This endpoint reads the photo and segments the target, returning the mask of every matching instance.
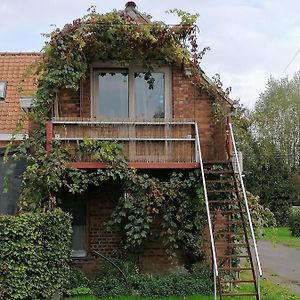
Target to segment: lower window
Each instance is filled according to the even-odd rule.
[[[86,214],[87,210],[86,199],[78,197],[75,198],[65,199],[62,202],[62,207],[64,211],[69,213],[73,216],[72,225],[72,258],[81,258],[87,256],[87,245],[86,222]]]

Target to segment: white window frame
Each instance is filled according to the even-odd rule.
[[[0,101],[5,101],[6,97],[7,91],[8,82],[5,80],[0,80]]]
[[[91,116],[95,118],[102,117],[96,113],[99,112],[99,91],[98,74],[102,72],[117,72],[124,71],[128,72],[128,109],[129,111],[128,118],[132,119],[136,119],[135,112],[135,98],[134,73],[143,73],[147,71],[146,69],[140,66],[123,66],[111,64],[103,64],[93,64],[91,67]],[[162,67],[154,67],[153,73],[164,73],[165,77],[164,91],[165,119],[171,119],[172,101],[172,91],[171,66],[164,66]]]

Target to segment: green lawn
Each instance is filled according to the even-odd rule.
[[[262,280],[261,285],[261,300],[300,300],[300,296],[293,293],[284,288],[283,288],[276,284],[266,280]],[[180,297],[170,297],[158,298],[136,297],[124,297],[110,298],[110,300],[154,300],[152,299],[159,300],[212,300],[213,298],[212,296],[192,295],[194,296]],[[84,296],[80,297],[69,298],[69,300],[95,300],[100,299],[92,296],[91,296]],[[253,299],[253,297],[226,297],[226,300],[246,300]],[[247,291],[246,287],[243,291]],[[105,298],[99,298],[103,300]]]
[[[283,244],[290,247],[300,250],[300,237],[293,237],[288,227],[280,227],[278,228],[266,228],[264,232],[264,236],[261,238],[264,240],[268,240],[276,244],[277,243]]]

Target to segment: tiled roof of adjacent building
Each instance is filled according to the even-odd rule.
[[[0,133],[11,133],[16,129],[16,125],[20,118],[22,113],[20,106],[20,96],[24,96],[35,95],[36,87],[34,78],[24,76],[26,70],[29,66],[40,58],[42,54],[34,52],[0,52],[0,81],[7,81],[7,90],[5,100],[0,100]],[[22,87],[23,91],[21,93],[18,89]],[[20,81],[24,78],[24,82]],[[26,124],[24,131],[26,131]]]

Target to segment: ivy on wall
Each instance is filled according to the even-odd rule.
[[[120,198],[109,222],[109,227],[118,229],[122,234],[123,249],[129,250],[141,245],[149,235],[151,225],[155,220],[159,220],[162,230],[161,236],[169,254],[174,255],[179,246],[195,257],[201,257],[200,248],[201,237],[205,222],[203,200],[199,174],[195,173],[185,174],[175,173],[165,182],[128,168],[120,146],[116,143],[105,143],[86,141],[80,144],[76,151],[78,155],[92,154],[96,160],[108,162],[108,168],[90,172],[84,170],[67,170],[67,165],[71,158],[67,151],[63,150],[58,143],[53,143],[50,155],[46,155],[45,146],[45,124],[51,115],[54,100],[59,90],[65,88],[78,89],[80,80],[86,77],[89,64],[94,61],[113,61],[121,65],[138,64],[146,68],[145,76],[150,88],[154,80],[151,75],[154,65],[171,64],[184,68],[188,67],[192,69],[191,81],[200,89],[211,95],[216,95],[215,88],[201,80],[199,63],[208,47],[199,52],[196,40],[196,24],[197,15],[189,14],[179,10],[169,11],[177,14],[181,20],[179,25],[171,27],[158,22],[141,25],[126,15],[115,11],[100,16],[92,7],[87,15],[47,35],[49,39],[44,48],[43,59],[33,68],[31,74],[37,75],[37,91],[33,108],[28,114],[35,126],[30,138],[21,144],[15,158],[25,157],[29,164],[23,176],[20,211],[45,211],[54,209],[58,204],[57,194],[63,187],[74,193],[83,193],[90,185],[100,186],[102,182],[109,180],[118,180],[123,182],[124,193]]]

